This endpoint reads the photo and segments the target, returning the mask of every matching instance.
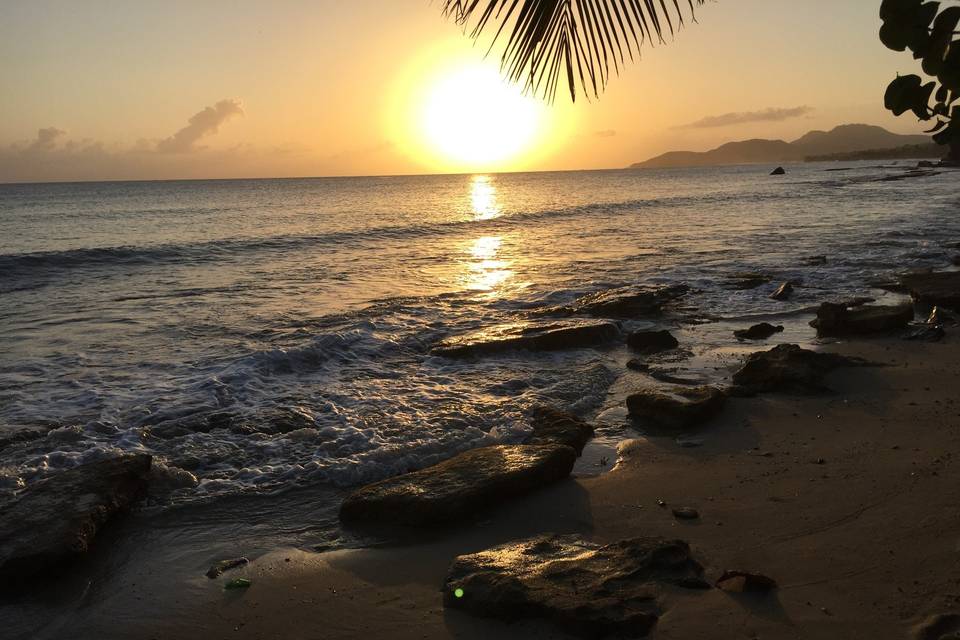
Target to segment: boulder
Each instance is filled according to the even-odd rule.
[[[465,358],[513,350],[524,349],[532,351],[549,351],[596,346],[613,340],[621,336],[619,325],[613,322],[597,321],[565,321],[560,323],[533,325],[506,325],[492,328],[469,335],[452,338],[442,342],[432,350],[430,354],[451,358]]]
[[[627,344],[634,350],[644,354],[652,354],[675,348],[679,345],[678,341],[668,330],[654,330],[652,331],[636,331],[629,334],[627,338]]]
[[[532,491],[567,477],[572,469],[577,455],[573,448],[565,445],[550,444],[546,445],[500,445],[484,447],[464,452],[436,465],[364,486],[350,494],[341,505],[340,518],[345,521],[421,526],[454,521],[474,514],[479,510]]]
[[[817,329],[817,335],[821,337],[859,335],[904,329],[913,319],[914,313],[912,305],[886,306],[864,306],[849,308],[845,305],[826,302],[821,304],[817,312],[817,318],[809,323]]]
[[[770,174],[771,176],[776,175],[782,175],[786,174],[786,173],[785,169],[781,166],[779,166],[773,170]]]
[[[769,323],[764,322],[756,324],[747,329],[739,330],[734,331],[735,337],[741,340],[754,340],[765,339],[775,334],[783,331],[784,327],[780,325],[775,326]]]
[[[829,372],[837,368],[847,366],[862,366],[869,364],[860,359],[834,354],[817,352],[804,349],[794,344],[781,344],[770,350],[751,354],[740,369],[733,375],[734,391],[737,395],[752,395],[762,392],[778,391],[805,394],[823,391],[822,379]]]
[[[923,272],[904,274],[900,279],[900,283],[917,302],[928,305],[944,307],[960,312],[960,270],[951,272]]]
[[[771,299],[780,301],[789,299],[793,292],[793,285],[789,282],[783,282],[774,293],[770,294],[769,298]]]
[[[540,313],[547,315],[583,315],[604,318],[627,319],[660,314],[664,306],[686,294],[690,290],[687,285],[680,284],[654,288],[639,288],[633,287],[613,289],[583,296],[569,305],[549,308]]]
[[[775,580],[764,575],[750,572],[734,570],[727,570],[720,577],[716,583],[717,588],[725,591],[737,593],[746,593],[750,592],[759,593],[764,593],[777,588],[777,584]]]
[[[647,363],[637,358],[632,358],[626,362],[626,367],[634,371],[645,372],[650,371],[650,365]]]
[[[583,448],[594,433],[594,428],[573,414],[550,407],[538,406],[533,409],[530,422],[533,429],[531,436],[527,439],[526,444],[560,444],[568,446],[574,449],[578,455],[582,453]]]
[[[684,428],[694,426],[707,420],[719,413],[726,400],[726,394],[717,388],[706,386],[689,388],[676,388],[666,392],[654,389],[645,389],[626,397],[626,404],[630,417],[642,419],[658,427],[675,428]]]
[[[641,637],[650,632],[665,607],[660,598],[664,588],[709,589],[701,565],[693,559],[687,542],[657,538],[633,538],[605,545],[588,542],[577,536],[561,536],[548,534],[457,557],[449,569],[443,591],[444,607],[464,610],[475,615],[513,621],[521,619],[549,619],[565,632],[588,638],[599,638],[612,635],[620,637]]]
[[[127,454],[89,463],[59,473],[28,487],[17,497],[0,506],[0,579],[8,586],[23,580],[51,577],[65,563],[85,553],[102,527],[111,517],[129,508],[144,494],[152,460],[150,455]]]

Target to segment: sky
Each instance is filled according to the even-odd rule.
[[[643,48],[641,59],[622,70],[599,99],[570,101],[562,92],[552,106],[524,96],[497,76],[497,59],[441,14],[441,0],[212,0],[196,1],[4,0],[0,5],[0,182],[79,180],[318,176],[610,168],[625,166],[669,150],[705,150],[731,140],[759,137],[793,140],[808,131],[854,122],[877,124],[900,133],[919,133],[923,126],[907,115],[897,119],[883,109],[883,91],[895,74],[915,72],[911,56],[886,50],[877,38],[879,0],[709,0],[668,44]],[[493,110],[475,108],[478,100],[497,95]]]

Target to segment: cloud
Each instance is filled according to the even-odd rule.
[[[694,122],[674,127],[676,129],[691,129],[721,127],[756,122],[777,122],[806,115],[811,113],[815,110],[807,105],[790,108],[778,108],[772,107],[757,111],[743,112],[734,112],[713,116],[708,116]]]
[[[617,132],[611,129],[603,130],[594,132],[594,137],[604,138],[608,138],[616,136]]]
[[[35,140],[30,144],[29,149],[38,151],[45,150],[51,150],[56,146],[57,140],[67,133],[63,130],[52,126],[38,129],[37,136]]]
[[[208,106],[190,118],[187,125],[169,137],[157,143],[156,150],[161,153],[186,153],[196,150],[195,144],[202,138],[217,133],[220,126],[230,119],[244,114],[241,101],[237,99],[226,99],[218,102],[212,107]]]

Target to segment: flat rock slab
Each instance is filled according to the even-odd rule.
[[[822,303],[817,312],[817,317],[809,323],[816,329],[819,337],[862,335],[893,331],[903,329],[913,320],[914,312],[912,304],[892,306],[869,305],[850,308],[843,304]]]
[[[419,526],[454,521],[474,514],[479,510],[532,491],[567,477],[572,469],[577,455],[573,448],[558,444],[541,445],[497,445],[470,450],[431,467],[364,486],[350,494],[341,505],[340,518],[346,521]]]
[[[128,454],[83,465],[54,475],[27,488],[16,498],[0,507],[0,580],[15,581],[50,576],[64,563],[86,552],[103,524],[117,513],[130,507],[144,493],[151,464],[151,455]]]
[[[672,285],[653,289],[621,288],[599,292],[582,297],[567,305],[550,308],[541,312],[546,315],[580,315],[605,318],[628,319],[659,314],[665,305],[685,295],[689,290],[688,285]]]
[[[917,301],[923,304],[940,306],[955,310],[960,312],[960,271],[947,272],[913,273],[900,276],[900,283],[911,295]]]
[[[531,436],[527,439],[526,444],[542,445],[547,444],[560,444],[568,446],[574,449],[578,455],[582,453],[583,448],[595,432],[593,426],[570,413],[550,407],[538,406],[533,409],[531,416],[530,423],[533,429]]]
[[[549,351],[596,346],[614,340],[620,336],[620,327],[617,323],[600,321],[565,321],[556,323],[535,325],[504,325],[443,341],[430,352],[435,355],[451,358],[467,358],[512,350]]]
[[[547,534],[456,558],[450,567],[444,587],[444,605],[480,616],[509,620],[537,618],[549,619],[566,631],[587,638],[600,638],[611,635],[634,637],[646,635],[655,624],[664,607],[659,597],[667,586],[688,589],[708,589],[701,565],[691,557],[689,546],[684,541],[655,538],[633,538],[601,546],[576,536],[561,536]]]
[[[726,393],[709,385],[689,388],[677,388],[670,391],[662,391],[655,389],[646,389],[626,397],[626,404],[630,417],[641,419],[658,427],[675,428],[689,428],[710,419],[721,411],[726,401]]]
[[[826,390],[822,383],[823,377],[829,372],[839,367],[852,366],[866,366],[870,364],[861,359],[807,350],[793,344],[779,345],[768,351],[757,352],[749,355],[743,366],[733,375],[734,391],[737,395],[753,395],[757,393],[775,391],[804,394],[816,393]]]

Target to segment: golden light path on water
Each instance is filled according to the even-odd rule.
[[[487,235],[477,238],[467,248],[469,258],[467,262],[466,287],[469,290],[488,292],[492,295],[496,295],[497,291],[513,274],[511,261],[500,257],[504,239],[500,236]],[[474,221],[492,220],[503,214],[497,200],[497,194],[493,179],[485,174],[472,177],[470,194]]]

